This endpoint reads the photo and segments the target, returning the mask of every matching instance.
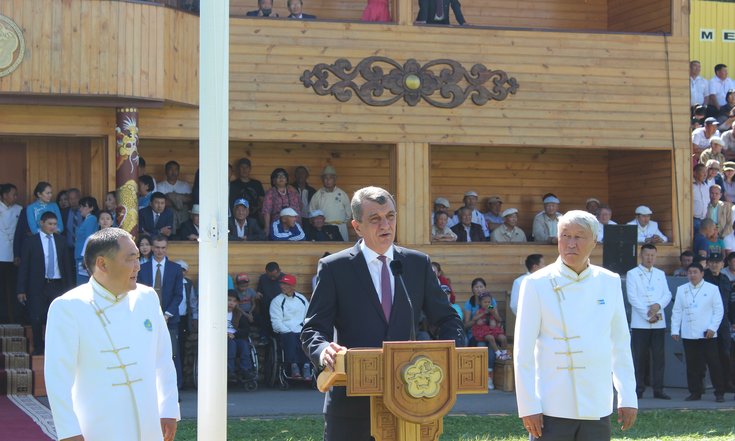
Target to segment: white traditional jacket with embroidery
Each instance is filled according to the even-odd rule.
[[[690,282],[678,287],[674,305],[672,310],[671,335],[679,335],[684,339],[702,339],[707,329],[715,332],[714,337],[717,337],[717,331],[723,318],[724,307],[718,287],[703,280],[695,287]]]
[[[613,384],[618,393],[618,406],[637,408],[636,386],[630,344],[630,337],[619,276],[605,269],[591,265],[578,275],[559,259],[554,263],[526,277],[522,282],[515,328],[514,364],[518,410],[521,417],[542,413],[548,416],[572,419],[597,419],[611,414],[613,409]]]
[[[62,439],[82,434],[86,441],[161,441],[162,437],[160,418],[180,418],[176,375],[171,352],[171,341],[156,293],[149,287],[138,284],[137,289],[117,298],[91,278],[90,282],[74,289],[53,301],[49,311],[46,338],[45,377],[46,387],[58,438]]]
[[[664,310],[671,301],[672,296],[668,286],[665,273],[659,269],[652,267],[650,271],[641,264],[627,272],[626,279],[626,293],[632,309],[631,314],[631,328],[640,329],[666,329],[666,319]],[[654,304],[660,304],[660,309],[661,319],[653,324],[648,321],[648,313],[649,307]]]

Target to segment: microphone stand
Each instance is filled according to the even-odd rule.
[[[394,276],[399,279],[402,288],[409,306],[410,312],[410,341],[416,341],[415,317],[414,308],[406,287],[405,283],[402,276],[403,270],[401,262],[397,260],[393,260],[390,264],[390,268]]]

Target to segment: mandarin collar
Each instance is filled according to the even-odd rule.
[[[93,293],[109,302],[113,303],[117,303],[123,300],[127,296],[128,292],[116,295],[111,292],[101,284],[92,276],[89,283],[93,286]]]
[[[564,263],[560,255],[555,262],[560,274],[560,275],[573,281],[580,281],[587,277],[591,274],[591,265],[588,258],[587,263],[587,267],[582,272],[578,274],[568,266]]]

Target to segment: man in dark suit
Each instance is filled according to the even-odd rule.
[[[304,225],[307,241],[344,241],[340,233],[339,228],[335,225],[329,225],[325,224],[325,214],[320,210],[315,210],[310,213],[309,223]]]
[[[309,14],[303,13],[303,0],[287,0],[287,6],[290,14],[289,14],[288,18],[293,19],[316,19],[316,16]]]
[[[150,205],[140,210],[139,215],[139,226],[142,234],[146,234],[151,236],[160,235],[168,237],[173,233],[173,229],[174,217],[173,212],[170,208],[166,207],[166,196],[160,192],[152,193]]]
[[[413,305],[413,322],[418,323],[421,312],[426,315],[429,325],[437,327],[440,340],[454,340],[459,347],[465,343],[462,321],[451,307],[432,270],[429,257],[422,253],[394,245],[396,220],[395,200],[386,190],[376,187],[368,187],[357,191],[352,199],[353,215],[352,225],[361,239],[354,247],[326,257],[320,260],[316,286],[307,314],[301,337],[304,349],[310,357],[315,366],[333,366],[336,353],[346,348],[363,347],[378,348],[385,341],[409,340],[411,333],[411,314],[407,298],[408,294]],[[341,440],[370,441],[369,397],[347,397],[345,387],[333,387],[325,396],[325,440]],[[406,293],[388,269],[392,260],[400,261],[404,271]],[[336,329],[337,341],[332,341]]]
[[[457,242],[481,242],[485,241],[485,237],[481,225],[472,222],[472,210],[467,207],[462,207],[458,212],[460,220],[458,224],[454,225],[451,229],[457,236]]]
[[[42,355],[44,350],[43,327],[46,321],[49,306],[52,301],[74,285],[70,282],[75,278],[66,250],[64,240],[57,232],[58,218],[53,212],[46,212],[41,216],[39,233],[24,241],[22,249],[17,285],[17,297],[20,303],[28,306],[33,332],[34,355]]]
[[[152,248],[153,258],[141,266],[137,279],[139,283],[152,287],[158,295],[171,338],[173,358],[177,373],[179,387],[181,387],[183,378],[178,339],[180,318],[179,307],[183,299],[183,272],[181,266],[167,259],[167,247],[168,239],[161,234],[152,238]]]
[[[199,236],[199,205],[195,203],[189,211],[190,219],[180,225],[177,234],[178,240],[190,241],[194,241],[198,240]]]
[[[273,4],[273,0],[258,0],[258,10],[252,11],[248,11],[245,16],[260,17],[274,17],[278,18],[279,14],[272,11]]]
[[[260,226],[255,218],[249,217],[249,200],[242,198],[238,198],[234,203],[232,216],[228,222],[228,240],[233,241],[262,241],[266,240],[266,234]]]
[[[457,23],[462,26],[467,24],[465,19],[461,10],[461,5],[458,0],[419,0],[419,11],[416,19],[416,23],[442,24],[449,25],[449,8],[451,7],[456,19]]]

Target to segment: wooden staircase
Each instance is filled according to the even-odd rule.
[[[29,339],[26,336],[26,329],[19,325],[0,325],[0,394],[7,395],[23,395],[33,393],[33,372],[31,369],[31,358],[28,351],[28,343]],[[42,362],[40,368],[43,369]]]

